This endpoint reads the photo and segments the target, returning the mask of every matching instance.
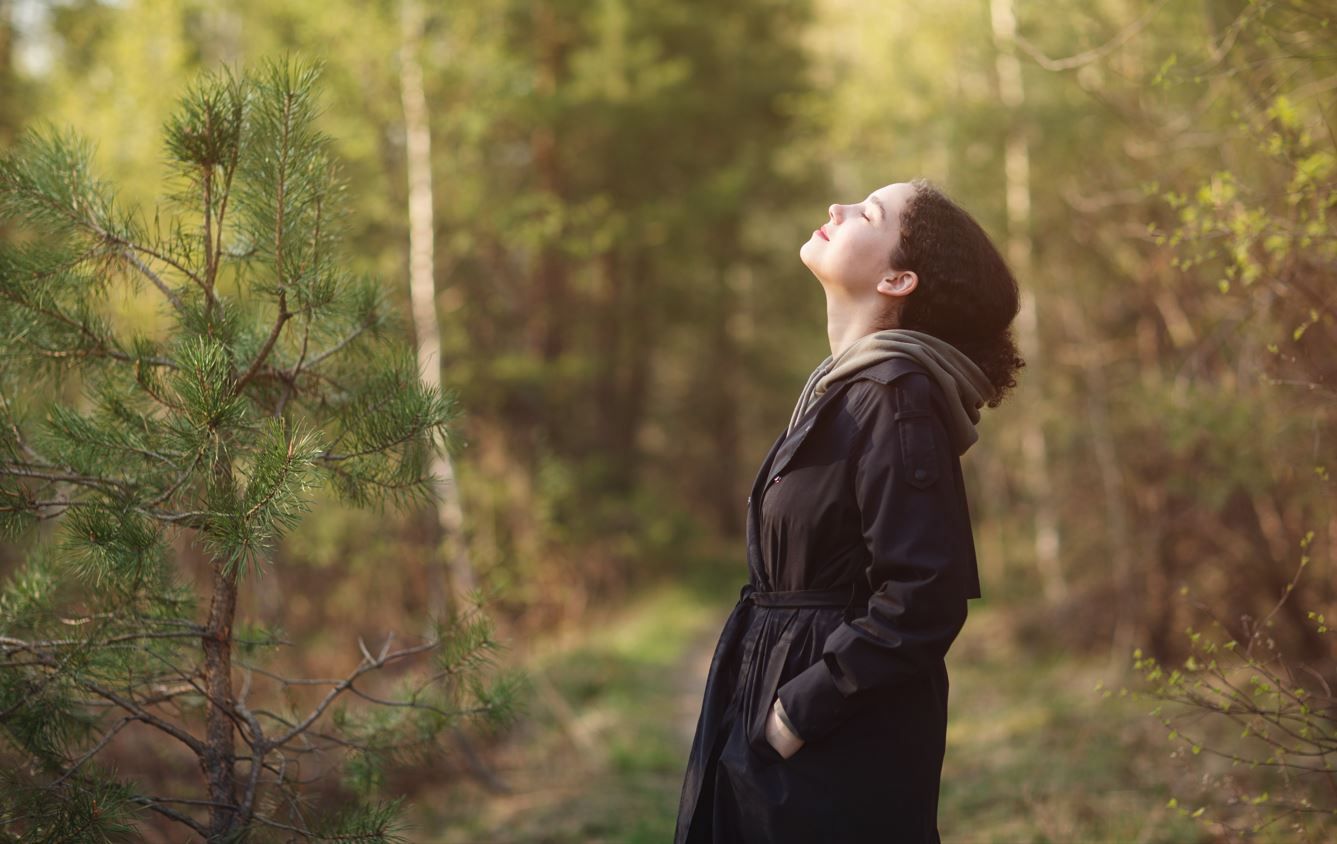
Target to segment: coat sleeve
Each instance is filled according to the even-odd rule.
[[[970,591],[965,570],[970,561],[960,532],[970,530],[969,516],[952,480],[955,457],[945,424],[931,398],[936,387],[924,373],[908,373],[888,384],[865,380],[849,386],[851,407],[860,423],[854,447],[853,485],[864,540],[871,559],[865,574],[873,592],[861,616],[841,624],[825,640],[821,659],[780,687],[777,694],[798,736],[808,742],[832,732],[848,715],[851,698],[867,690],[889,687],[913,678],[943,658],[965,622]]]

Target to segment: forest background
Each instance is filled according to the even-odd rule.
[[[1016,332],[1027,362],[1013,400],[985,414],[981,442],[964,461],[985,594],[952,655],[954,719],[941,814],[951,841],[1229,840],[1239,820],[1287,840],[1321,833],[1336,807],[1331,719],[1300,715],[1319,751],[1310,778],[1229,763],[1248,737],[1228,715],[1170,731],[1130,691],[1146,658],[1189,666],[1213,617],[1219,642],[1242,641],[1258,619],[1294,686],[1316,694],[1337,679],[1325,618],[1337,612],[1337,518],[1332,491],[1337,288],[1337,41],[1331,3],[948,0],[934,4],[751,0],[712,5],[661,0],[508,0],[425,5],[416,33],[405,27],[403,2],[0,1],[0,153],[39,120],[71,126],[97,142],[97,165],[131,207],[153,208],[164,175],[159,128],[195,73],[293,50],[323,63],[321,121],[346,169],[355,269],[380,277],[410,326],[410,191],[405,92],[419,69],[429,134],[441,378],[463,407],[455,464],[465,554],[444,555],[434,510],[366,512],[323,501],[275,550],[264,576],[243,582],[240,616],[287,630],[306,673],[336,674],[350,634],[410,626],[451,590],[450,560],[466,556],[513,661],[531,668],[530,716],[509,735],[483,737],[481,758],[406,772],[381,787],[411,791],[421,814],[411,840],[665,840],[713,634],[746,575],[741,538],[747,484],[812,367],[828,353],[820,289],[796,254],[831,202],[853,202],[886,183],[925,175],[962,201],[1003,246],[1025,292]],[[110,317],[129,326],[160,319],[157,301],[118,300]],[[0,545],[0,575],[23,560],[24,543]],[[129,749],[121,764],[152,770],[151,748]]]

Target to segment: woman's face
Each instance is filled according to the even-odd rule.
[[[829,220],[813,234],[800,250],[800,258],[824,286],[838,288],[851,297],[860,298],[878,292],[905,295],[913,288],[915,274],[899,272],[889,264],[892,253],[899,241],[901,212],[915,191],[910,183],[895,183],[877,189],[861,202],[847,205],[834,204],[829,207]]]

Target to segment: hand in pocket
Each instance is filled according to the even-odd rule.
[[[769,710],[765,726],[765,739],[780,756],[787,759],[794,755],[803,745],[804,741],[791,731],[786,724],[783,712],[783,705],[777,697]]]

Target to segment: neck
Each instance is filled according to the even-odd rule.
[[[857,300],[846,298],[836,291],[826,288],[827,310],[827,332],[833,358],[837,358],[852,344],[860,338],[877,331],[896,327],[886,324],[879,309],[884,305],[878,301]]]

